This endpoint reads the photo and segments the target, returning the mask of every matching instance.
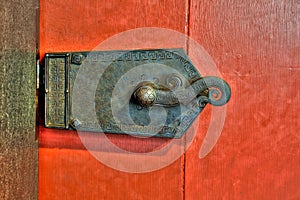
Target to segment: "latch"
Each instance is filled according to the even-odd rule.
[[[172,138],[180,138],[186,131],[208,103],[214,106],[223,106],[229,101],[231,93],[229,85],[223,80],[217,77],[202,77],[190,60],[183,49],[154,49],[152,50],[106,51],[90,52],[77,52],[46,54],[44,62],[44,88],[45,110],[45,127],[50,128],[55,128],[106,133],[127,134],[149,137],[150,136]]]

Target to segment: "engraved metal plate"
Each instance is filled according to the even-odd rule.
[[[69,69],[70,67],[69,54],[47,54],[45,58],[45,104],[46,102],[45,111],[45,127],[61,128],[65,128],[65,129],[69,128]]]
[[[76,129],[82,131],[103,132],[110,133],[173,138],[180,138],[191,125],[207,103],[218,106],[226,104],[230,97],[230,89],[227,83],[218,77],[202,77],[198,72],[182,49],[156,49],[151,50],[117,51],[81,52],[61,54],[47,54],[45,60],[45,126],[51,128]],[[81,89],[78,93],[78,83]],[[216,99],[215,96],[221,96]],[[82,74],[86,71],[85,76]]]

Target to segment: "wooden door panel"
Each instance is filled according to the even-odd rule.
[[[209,1],[192,0],[190,16],[190,35],[200,43],[208,51],[215,61],[224,79],[228,81],[232,89],[232,97],[227,107],[226,121],[220,139],[211,153],[199,160],[200,147],[203,141],[204,133],[199,132],[193,145],[186,153],[186,173],[185,177],[186,199],[296,199],[300,198],[299,187],[300,183],[298,178],[300,174],[299,139],[299,95],[300,83],[297,78],[300,74],[299,67],[299,21],[296,16],[296,1],[223,1],[219,0]]]
[[[201,114],[199,127],[196,136],[186,154],[171,165],[158,171],[141,174],[124,173],[105,166],[88,153],[75,131],[64,131],[40,127],[39,170],[39,199],[46,199],[299,199],[299,191],[299,136],[296,131],[299,127],[299,81],[299,36],[296,0],[285,2],[263,1],[227,1],[215,0],[211,1],[193,0],[189,1],[173,0],[160,1],[156,0],[147,1],[135,0],[121,1],[115,0],[109,1],[49,0],[40,2],[40,59],[46,52],[89,51],[106,39],[118,33],[135,28],[149,26],[169,28],[189,35],[203,46],[211,55],[224,79],[228,82],[232,90],[232,96],[227,108],[226,119],[222,133],[216,145],[208,155],[200,160],[199,152],[208,129],[212,115],[212,108],[208,105]],[[166,143],[167,140],[150,139],[146,141],[118,135],[109,135],[110,139],[116,144],[128,150],[136,152],[146,152]],[[117,48],[120,44],[114,44],[111,49]],[[171,47],[171,43],[166,43],[165,48]]]
[[[109,1],[91,1],[69,0],[62,2],[55,0],[42,1],[40,7],[41,19],[40,30],[40,50],[41,58],[47,52],[82,51],[86,51],[94,49],[99,43],[112,36],[121,32],[132,29],[142,27],[159,27],[172,29],[184,33],[187,31],[187,2],[175,0],[161,1],[156,0],[152,1],[130,0],[122,1],[115,0]]]
[[[41,124],[39,139],[40,143],[39,154],[39,199],[156,199],[183,199],[184,173],[184,157],[180,158],[169,166],[157,171],[141,174],[134,174],[118,171],[108,167],[96,160],[83,146],[76,132],[51,129],[46,129]],[[104,40],[120,32],[135,28],[149,26],[169,28],[183,33],[187,32],[187,2],[180,0],[158,1],[140,1],[136,0],[126,1],[113,0],[109,1],[98,1],[90,0],[86,1],[72,0],[63,1],[57,0],[40,1],[40,59],[48,52],[86,51],[91,50]],[[166,139],[150,139],[146,141],[118,135],[109,135],[110,139],[116,144],[134,152],[142,152],[150,150],[166,142]],[[166,43],[165,48],[171,47]]]

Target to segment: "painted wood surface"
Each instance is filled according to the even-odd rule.
[[[121,172],[107,167],[99,162],[88,153],[75,132],[68,132],[46,129],[40,126],[39,171],[39,199],[46,199],[299,199],[300,154],[299,149],[299,87],[299,16],[296,1],[223,1],[219,0],[207,1],[202,0],[178,1],[173,0],[163,1],[156,0],[146,1],[133,0],[125,1],[89,1],[69,0],[62,2],[58,0],[41,1],[40,46],[41,59],[45,52],[78,51],[91,50],[102,41],[120,32],[139,27],[151,26],[169,28],[189,35],[204,47],[214,60],[219,71],[232,88],[232,97],[227,107],[227,113],[223,131],[216,145],[208,155],[200,159],[199,152],[211,121],[212,114],[211,107],[206,108],[201,115],[197,135],[186,154],[171,165],[158,171],[142,174],[133,174]],[[123,136],[110,136],[116,144],[133,151],[147,151],[168,141],[156,140],[143,141]]]
[[[299,189],[300,183],[299,114],[300,102],[299,97],[300,84],[299,79],[300,75],[299,22],[299,10],[297,6],[297,1],[223,1],[219,0],[207,1],[192,0],[190,18],[190,35],[205,47],[215,61],[224,79],[228,81],[232,89],[232,98],[227,107],[226,121],[220,138],[212,152],[202,159],[198,157],[205,131],[199,133],[194,143],[186,154],[186,199],[300,199],[300,193]]]
[[[184,182],[184,160],[183,156],[169,166],[158,171],[141,174],[135,174],[118,171],[108,167],[96,160],[85,148],[75,132],[45,129],[41,125],[39,139],[40,144],[39,153],[39,199],[155,199],[182,199]],[[181,0],[161,1],[157,0],[149,1],[96,1],[90,0],[86,1],[74,0],[62,1],[58,0],[41,1],[40,36],[40,56],[43,57],[45,52],[85,51],[90,50],[106,39],[120,32],[135,28],[148,26],[163,27],[185,33],[187,24],[187,7],[186,2]],[[125,136],[109,135],[110,139],[127,150],[138,152],[148,151],[169,141],[163,139],[157,139],[140,140]],[[170,44],[164,45],[171,48]]]
[[[37,199],[37,173],[38,147],[35,129],[36,122],[35,113],[36,85],[35,81],[36,51],[36,13],[37,1],[22,0],[20,1],[2,1],[0,8],[0,199]]]

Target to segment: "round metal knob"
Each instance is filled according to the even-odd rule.
[[[136,90],[135,94],[135,98],[140,105],[144,107],[149,107],[153,105],[156,99],[156,93],[154,88],[150,86],[146,85],[148,86],[142,86]]]

